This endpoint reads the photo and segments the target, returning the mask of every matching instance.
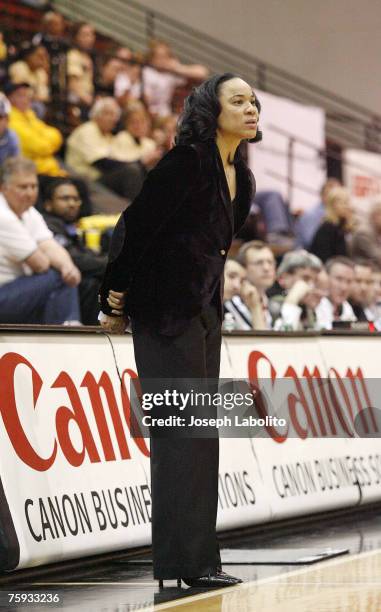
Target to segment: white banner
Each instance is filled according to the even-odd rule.
[[[325,149],[325,115],[323,109],[299,104],[291,100],[260,91],[257,92],[262,107],[259,124],[260,128],[263,132],[263,139],[260,143],[249,145],[249,165],[256,178],[258,189],[278,191],[289,203],[292,211],[301,210],[307,210],[316,204],[320,199],[320,190],[326,178],[326,172],[324,158],[318,152]]]
[[[132,437],[129,384],[136,374],[131,336],[113,337],[111,341],[101,334],[30,334],[3,335],[0,347],[0,537],[7,554],[4,569],[21,568],[81,556],[142,545],[150,542],[151,506],[148,439]],[[267,437],[221,438],[218,529],[226,529],[381,499],[381,459],[375,390],[371,383],[379,377],[381,346],[379,337],[345,337],[225,336],[222,349],[221,378],[250,380],[259,389],[267,381],[267,404],[256,403],[258,415],[263,417],[267,405],[287,421],[283,427],[267,427]],[[350,438],[354,425],[367,427],[367,438]]]

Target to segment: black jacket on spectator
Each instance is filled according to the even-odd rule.
[[[71,233],[68,228],[68,225],[61,217],[44,211],[43,216],[49,228],[53,233],[56,239],[69,253],[75,264],[80,269],[81,273],[94,275],[101,280],[106,268],[107,257],[96,253],[83,245],[79,237]]]
[[[342,224],[335,224],[329,221],[325,221],[319,227],[313,239],[309,250],[324,262],[325,262],[332,257],[339,256],[347,256],[348,253],[345,236],[345,232]]]
[[[114,231],[107,268],[100,292],[102,312],[110,314],[107,298],[109,289],[127,291],[125,313],[163,334],[175,335],[184,330],[190,319],[200,313],[203,307],[211,302],[215,303],[222,319],[223,269],[233,236],[243,224],[248,214],[255,184],[254,178],[238,151],[234,162],[237,178],[237,196],[232,204],[220,154],[215,143],[213,139],[205,143],[174,146],[148,175],[140,193],[121,216]]]
[[[100,282],[105,272],[107,261],[107,257],[96,253],[84,246],[76,233],[71,230],[69,225],[59,216],[44,211],[43,216],[49,228],[53,233],[56,239],[69,253],[75,264],[81,272],[82,278],[79,287],[79,293],[81,313],[81,321],[86,325],[98,325],[98,320],[99,307],[97,296]]]

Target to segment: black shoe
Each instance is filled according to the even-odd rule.
[[[191,587],[197,587],[212,588],[227,587],[236,585],[243,582],[242,580],[233,576],[227,574],[221,570],[217,570],[215,574],[210,574],[206,576],[196,577],[192,577],[182,578],[183,582]]]
[[[158,580],[159,584],[159,589],[163,589],[164,587],[163,583],[163,579],[160,579]],[[178,578],[177,581],[177,587],[180,588],[181,588],[181,578]]]

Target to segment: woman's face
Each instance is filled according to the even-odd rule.
[[[91,25],[87,24],[81,27],[78,32],[76,36],[76,42],[81,49],[86,50],[90,50],[94,47],[96,36],[95,38],[95,33],[94,29]]]
[[[148,116],[144,110],[139,110],[129,114],[126,124],[126,128],[129,133],[133,136],[137,138],[141,138],[149,136],[150,126],[150,122]]]
[[[349,198],[345,195],[340,195],[335,198],[333,202],[333,209],[336,214],[340,219],[344,219],[348,217],[350,214],[350,205]]]
[[[255,94],[249,85],[244,81],[237,77],[224,82],[220,87],[219,100],[221,107],[221,111],[217,121],[217,129],[221,136],[238,138],[238,140],[255,138],[257,131],[257,125],[259,117],[258,111],[255,105]]]
[[[47,51],[44,46],[38,46],[33,52],[29,54],[26,60],[28,64],[32,71],[36,70],[40,68],[47,69],[49,68],[49,57]]]

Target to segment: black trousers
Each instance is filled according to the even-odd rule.
[[[214,573],[221,563],[216,535],[216,524],[218,497],[219,442],[217,433],[210,438],[165,436],[157,436],[151,428],[152,541],[154,578],[170,579],[180,577],[194,577]],[[145,325],[136,320],[132,320],[132,327],[135,357],[139,378],[145,393],[144,379],[200,379],[217,381],[219,374],[221,342],[221,323],[215,306],[205,307],[200,315],[191,319],[185,331],[176,336],[165,336],[149,330]],[[216,416],[210,412],[206,406],[204,413],[206,417]]]

